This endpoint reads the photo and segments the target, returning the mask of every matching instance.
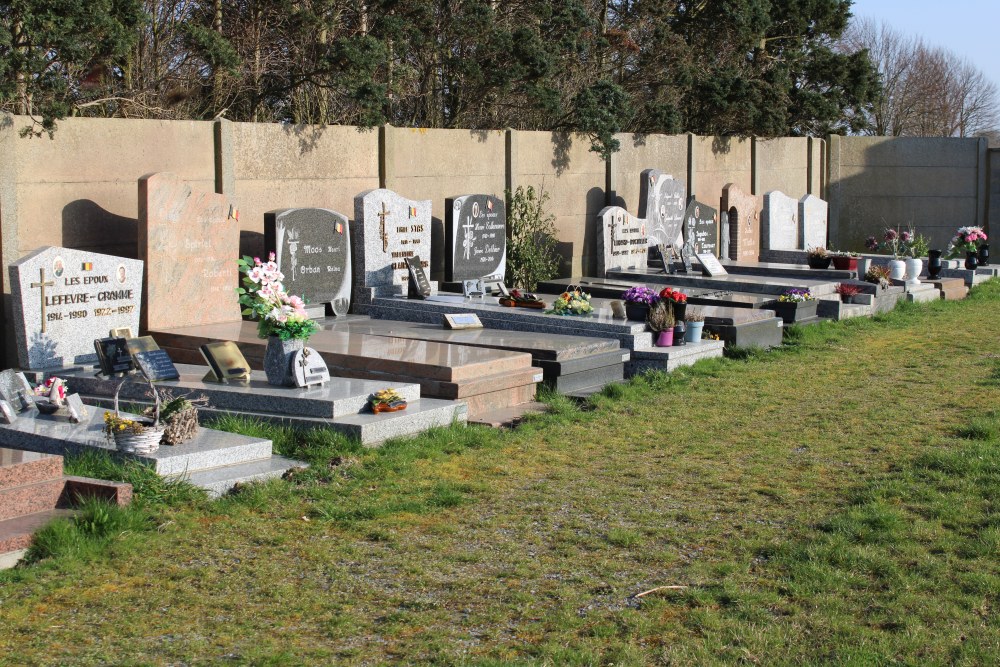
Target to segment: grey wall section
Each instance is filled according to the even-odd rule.
[[[688,135],[642,135],[620,134],[616,136],[621,146],[620,151],[612,155],[608,168],[608,205],[618,205],[641,217],[645,215],[645,211],[639,211],[639,201],[641,185],[641,172],[646,169],[655,168],[684,182],[688,183]]]
[[[985,219],[985,194],[986,157],[985,140],[940,138],[831,137],[829,164],[830,241],[836,248],[858,248],[868,235],[879,235],[886,226],[912,227],[929,238],[932,247],[944,247],[958,226],[983,224]]]
[[[988,155],[988,173],[989,185],[987,193],[987,214],[988,236],[1000,232],[1000,149],[990,149]],[[993,241],[994,248],[1000,247],[1000,243]]]

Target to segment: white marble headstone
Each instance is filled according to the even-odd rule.
[[[799,236],[798,201],[779,191],[770,191],[763,196],[763,207],[761,221],[761,244],[763,250],[794,250],[801,249],[801,242]]]
[[[809,194],[800,199],[798,203],[798,208],[803,249],[826,246],[827,242],[828,210],[828,203],[815,195]]]
[[[655,169],[647,169],[641,173],[640,201],[639,210],[646,220],[649,245],[665,244],[679,246],[683,244],[682,233],[686,203],[686,187],[684,183]]]
[[[354,297],[355,311],[364,314],[374,297],[383,296],[405,295],[409,274],[405,259],[419,255],[423,268],[428,269],[431,256],[431,200],[409,200],[388,189],[375,189],[355,196],[355,218],[352,222],[352,237],[353,257],[356,267],[354,274]]]
[[[143,278],[143,261],[65,248],[46,246],[9,265],[12,302],[13,326],[21,368],[34,369],[54,368],[95,363],[97,359],[93,341],[108,336],[110,329],[128,327],[138,332]]]
[[[630,214],[624,208],[613,206],[602,209],[599,214],[601,230],[597,238],[598,277],[605,277],[607,272],[646,267],[648,251],[648,242],[646,234],[646,221]]]

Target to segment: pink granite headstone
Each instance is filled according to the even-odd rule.
[[[175,328],[241,320],[236,291],[239,278],[236,260],[239,256],[239,229],[238,215],[226,196],[209,192],[197,192],[172,173],[157,173],[144,176],[139,181],[139,257],[145,261],[143,312],[141,327],[146,331],[161,331]]]
[[[729,249],[729,258],[737,261],[758,262],[760,253],[760,234],[759,205],[756,197],[745,193],[736,185],[729,183],[723,189],[721,202],[722,210],[728,212],[730,238]]]

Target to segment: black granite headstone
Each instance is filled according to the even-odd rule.
[[[719,238],[718,213],[716,209],[701,203],[693,199],[688,205],[684,215],[684,234],[685,244],[693,246],[695,252],[702,254],[712,254],[719,257]]]
[[[446,200],[445,263],[446,280],[456,282],[471,279],[493,277],[502,280],[505,275],[506,247],[506,217],[503,199],[489,195],[475,194],[461,196]]]
[[[273,210],[265,214],[265,247],[268,252],[274,252],[279,269],[285,276],[284,287],[288,293],[303,298],[307,304],[329,303],[335,316],[346,314],[350,306],[352,279],[352,267],[348,219],[344,215],[327,209],[311,208]]]

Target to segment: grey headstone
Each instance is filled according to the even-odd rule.
[[[470,194],[446,200],[445,261],[446,280],[459,281],[477,278],[493,278],[501,280],[505,277],[506,249],[506,216],[504,201],[496,196],[481,194]]]
[[[404,260],[415,255],[430,257],[431,224],[431,202],[409,200],[388,189],[375,189],[355,196],[355,218],[352,222],[352,257],[356,266],[353,278],[355,311],[362,313],[367,312],[367,307],[375,296],[396,296],[405,294],[410,272]],[[426,270],[430,263],[425,259],[422,264]],[[432,281],[432,290],[437,288]]]
[[[634,268],[644,268],[647,263],[648,247],[649,243],[646,234],[646,221],[629,214],[624,208],[613,206],[602,209],[598,215],[601,227],[597,240],[598,277],[605,277],[608,271],[623,270]]]
[[[20,366],[27,369],[55,368],[97,362],[93,340],[106,337],[110,329],[124,327],[138,331],[142,290],[143,262],[135,260],[59,247],[42,247],[10,265],[13,324]]]
[[[815,247],[825,247],[827,243],[828,211],[828,203],[815,195],[809,194],[801,198],[798,203],[798,209],[803,250]]]
[[[772,191],[764,194],[761,222],[761,243],[762,249],[773,250],[794,250],[801,249],[801,240],[799,235],[798,202],[792,198],[779,191]]]
[[[647,224],[647,233],[650,245],[663,244],[678,246],[682,244],[681,234],[685,209],[686,187],[684,183],[655,169],[647,169],[642,172],[641,179],[639,212],[644,214]]]
[[[24,374],[10,369],[0,371],[0,398],[6,401],[15,412],[20,412],[32,408],[34,395],[33,388]]]
[[[719,256],[719,230],[718,211],[714,208],[693,199],[688,205],[685,212],[684,234],[685,244],[693,248],[695,253]]]
[[[349,222],[347,217],[332,210],[317,208],[298,208],[272,211],[265,214],[265,247],[268,252],[274,252],[280,270],[285,276],[284,286],[288,293],[303,298],[307,304],[330,304],[334,315],[346,315],[350,307],[352,266]]]
[[[724,210],[720,212],[720,228],[719,235],[720,239],[718,256],[721,258],[728,258],[730,255],[730,237],[729,216],[727,211]]]

